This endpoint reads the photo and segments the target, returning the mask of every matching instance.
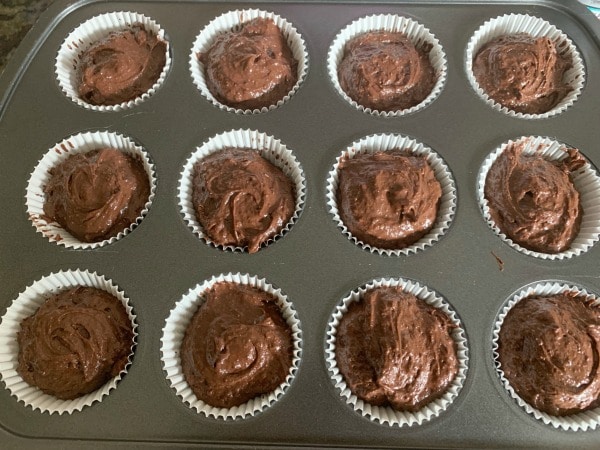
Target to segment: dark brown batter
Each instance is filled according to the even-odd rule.
[[[148,176],[140,160],[115,149],[103,149],[72,155],[49,171],[50,176],[44,190],[46,197],[44,205],[44,214],[51,220],[55,221],[76,238],[84,242],[98,242],[114,236],[123,231],[136,221],[149,198],[150,188]]]
[[[205,300],[193,317],[184,337],[181,350],[181,359],[184,376],[193,391],[199,399],[212,406],[227,408],[240,405],[259,395],[272,392],[287,378],[292,362],[292,332],[281,313],[274,296],[254,287],[221,281],[204,293]]]
[[[126,366],[133,342],[133,335],[131,322],[122,302],[107,292],[96,288],[80,286],[66,290],[51,297],[42,304],[35,314],[23,320],[18,335],[19,354],[17,371],[26,382],[37,387],[47,394],[63,399],[73,399],[96,390],[121,372]]]
[[[535,38],[526,33],[500,36],[485,44],[476,54],[473,61],[473,72],[478,84],[490,98],[513,111],[529,114],[539,114],[547,112],[560,102],[572,88],[563,81],[564,73],[572,67],[572,60],[559,54],[555,43],[546,37]]]
[[[295,195],[291,180],[278,168],[265,159],[256,151],[249,149],[227,148],[202,159],[195,164],[192,191],[192,199],[197,218],[207,236],[217,245],[247,247],[250,253],[257,252],[262,244],[279,233],[292,217],[295,209]]]
[[[378,248],[399,249],[409,246],[425,235],[435,224],[442,191],[434,172],[424,157],[411,155],[408,151],[393,150],[368,154],[358,154],[354,157],[342,161],[339,165],[339,181],[337,193],[338,210],[342,221],[355,238]]]
[[[341,88],[353,100],[365,107],[382,111],[397,111],[407,109],[420,103],[430,94],[436,81],[435,72],[429,60],[430,45],[424,45],[420,48],[416,48],[405,34],[385,31],[374,31],[357,36],[346,43],[343,55],[338,67],[338,76]]]
[[[458,373],[458,363],[456,345],[451,335],[454,325],[445,313],[397,287],[380,287],[367,292],[361,301],[352,303],[342,318],[337,331],[336,359],[339,369],[352,393],[364,401],[377,406],[389,406],[400,411],[417,411],[431,401],[443,395]]]
[[[226,32],[218,36],[207,52],[198,55],[199,60],[204,64],[207,86],[218,101],[229,106],[242,109],[256,109],[273,105],[286,96],[297,82],[298,76],[297,69],[298,63],[294,58],[284,36],[272,19],[257,18],[241,25],[239,30]]]
[[[592,306],[572,292],[550,296],[533,296],[522,300],[510,309],[501,327],[499,337],[499,361],[506,377],[518,395],[535,408],[552,415],[562,416],[600,407],[600,375],[598,366],[600,361],[600,309]]]
[[[582,167],[586,162],[576,149],[569,149],[567,158],[561,162],[547,160],[538,155],[526,156],[522,154],[522,145],[512,143],[498,157],[491,167],[486,178],[484,193],[489,205],[490,214],[494,222],[500,230],[516,243],[527,249],[544,253],[558,253],[568,249],[579,231],[583,211],[580,201],[580,197],[571,180],[570,173]]]
[[[128,101],[140,96],[146,92],[157,82],[166,62],[166,43],[150,31],[145,30],[142,25],[138,24],[125,31],[112,33],[105,39],[95,44],[82,54],[78,75],[78,92],[81,98],[88,103],[95,105],[113,105]]]

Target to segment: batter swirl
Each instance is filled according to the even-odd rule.
[[[338,210],[342,221],[354,237],[377,248],[400,249],[408,246],[417,241],[431,229],[435,223],[442,193],[440,184],[425,157],[411,155],[408,151],[393,150],[371,154],[363,153],[342,161],[339,165],[339,181],[337,193]]]
[[[416,48],[405,34],[383,31],[375,31],[362,34],[348,41],[345,46],[343,55],[338,67],[338,76],[341,88],[353,100],[365,107],[383,111],[395,111],[407,109],[420,103],[431,93],[436,80],[434,70],[429,60],[430,45],[424,45],[420,48]]]
[[[45,196],[44,212],[50,219],[55,221],[75,237],[84,242],[98,242],[117,235],[136,221],[149,198],[150,185],[147,173],[139,160],[118,150],[108,148],[73,155],[51,169],[49,179],[44,189]]]
[[[555,43],[546,37],[535,38],[527,34],[518,34],[501,36],[485,44],[477,53],[473,62],[473,72],[478,84],[486,93],[491,98],[502,105],[517,112],[532,114],[545,113],[558,104],[572,88],[562,80],[565,72],[572,67],[572,61],[558,53]]]
[[[247,246],[250,253],[258,252],[261,244],[279,233],[292,217],[295,209],[295,196],[291,181],[280,169],[261,157],[259,153],[250,149],[227,148],[202,159],[195,164],[192,185],[192,199],[197,218],[207,236],[217,245]]]
[[[491,167],[486,178],[484,193],[489,205],[490,214],[497,227],[513,241],[527,249],[544,253],[558,253],[568,249],[578,233],[583,213],[579,194],[571,181],[570,173],[583,166],[586,162],[576,149],[568,149],[568,157],[561,162],[547,160],[538,155],[527,156],[522,154],[523,146],[512,142],[498,157]]]
[[[17,371],[27,383],[37,387],[47,394],[63,399],[72,399],[94,391],[125,369],[133,342],[133,335],[131,322],[122,302],[107,292],[96,288],[81,286],[64,291],[46,300],[33,315],[23,320],[18,336],[19,353]]]
[[[388,406],[400,411],[417,411],[428,403],[444,394],[458,372],[458,363],[456,345],[451,335],[454,325],[445,313],[397,287],[383,287],[368,291],[361,301],[350,304],[338,327],[336,343],[336,362],[352,394],[373,405]]]
[[[218,36],[207,52],[197,55],[205,68],[207,86],[218,101],[229,106],[244,109],[255,109],[274,105],[289,93],[298,80],[297,64],[284,36],[272,19],[257,18],[243,24],[239,30],[226,32]]]
[[[572,292],[550,296],[531,296],[520,301],[509,311],[500,330],[498,351],[501,367],[506,377],[519,396],[537,409],[552,415],[563,416],[595,408],[600,405],[600,374],[599,370],[600,354],[600,310],[582,299]]]
[[[113,32],[105,39],[95,44],[83,53],[78,74],[78,92],[82,99],[93,105],[113,105],[128,101],[140,96],[150,89],[158,80],[166,62],[166,43],[151,32],[144,29],[142,25],[138,24],[123,32]]]
[[[205,300],[193,317],[187,329],[182,343],[181,358],[185,379],[199,399],[213,406],[227,408],[242,404],[259,395],[273,391],[287,378],[292,362],[292,333],[272,295],[251,286],[220,281],[204,294]]]

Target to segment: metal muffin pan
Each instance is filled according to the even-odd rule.
[[[47,10],[19,48],[0,79],[0,196],[2,207],[0,218],[0,316],[27,285],[52,272],[69,269],[96,271],[119,285],[130,299],[139,324],[139,334],[132,365],[115,390],[102,401],[71,415],[47,415],[18,403],[5,388],[0,389],[0,447],[104,448],[121,446],[290,447],[490,447],[597,448],[600,431],[562,432],[531,417],[508,395],[497,375],[492,362],[492,331],[498,312],[508,297],[523,286],[541,280],[560,280],[581,285],[593,293],[600,294],[600,244],[579,256],[563,261],[546,261],[518,253],[500,240],[484,221],[476,198],[476,177],[483,159],[502,142],[523,135],[549,136],[579,148],[597,168],[600,164],[600,127],[594,125],[600,113],[600,22],[576,1],[488,1],[360,2],[344,1],[283,2],[87,1],[58,0]],[[400,428],[374,423],[350,410],[333,385],[325,363],[326,328],[335,306],[351,290],[381,276],[414,279],[441,294],[459,315],[469,340],[469,366],[465,386],[447,411],[424,425]],[[270,408],[251,418],[225,422],[205,417],[188,408],[168,385],[161,363],[160,340],[166,316],[186,291],[214,275],[230,272],[251,273],[284,290],[299,315],[302,331],[302,361],[288,392]],[[353,244],[336,226],[326,204],[326,178],[338,155],[352,142],[373,133],[401,133],[424,143],[446,160],[456,182],[458,205],[451,227],[434,246],[407,256],[386,256],[366,251]],[[280,139],[298,157],[306,177],[306,201],[299,219],[284,237],[255,254],[225,252],[205,244],[186,226],[177,201],[177,185],[183,165],[194,148],[220,132],[241,128],[256,129]],[[110,130],[129,136],[151,155],[157,174],[157,191],[148,215],[134,231],[115,243],[93,250],[69,250],[37,234],[25,212],[25,185],[38,160],[56,143],[73,134],[92,130]],[[493,110],[476,95],[465,76],[465,49],[472,34],[487,19],[512,12],[540,16],[567,33],[579,49],[586,68],[586,82],[580,98],[566,112],[545,120],[519,120]],[[229,113],[212,106],[193,85],[188,64],[190,48],[198,32],[217,15],[230,10],[252,7],[272,11],[291,21],[305,39],[309,56],[309,70],[303,85],[285,105],[266,113],[247,115]],[[337,32],[355,19],[373,13],[390,13],[408,16],[427,26],[440,41],[448,59],[447,81],[439,97],[422,111],[399,118],[376,117],[356,110],[335,91],[326,71],[326,53]],[[134,108],[118,112],[95,112],[77,106],[60,91],[54,72],[56,52],[69,31],[97,13],[131,10],[152,17],[167,31],[173,62],[164,84],[151,98]]]

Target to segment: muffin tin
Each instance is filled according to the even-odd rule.
[[[70,415],[43,414],[19,403],[5,388],[0,389],[0,442],[3,447],[103,448],[122,445],[153,446],[347,447],[376,448],[421,447],[597,447],[600,430],[562,431],[533,418],[513,400],[502,384],[493,363],[492,340],[493,326],[504,303],[524,286],[547,280],[576,284],[595,294],[600,293],[600,250],[598,243],[582,254],[566,260],[546,260],[519,253],[500,239],[486,224],[477,201],[477,175],[486,156],[504,142],[525,135],[546,136],[580,149],[596,168],[600,163],[600,128],[593,125],[600,113],[600,22],[576,1],[467,1],[385,2],[324,1],[302,2],[118,1],[110,2],[57,0],[33,28],[0,78],[0,145],[2,214],[0,218],[0,316],[31,283],[58,270],[85,270],[103,275],[119,286],[130,300],[138,325],[137,347],[127,374],[102,401]],[[326,366],[327,326],[338,303],[353,290],[379,278],[401,278],[416,281],[441,295],[458,315],[467,335],[469,364],[463,388],[447,410],[424,424],[400,427],[372,422],[346,405]],[[270,407],[251,418],[229,420],[206,417],[185,405],[169,385],[161,360],[161,339],[166,317],[186,292],[214,276],[231,272],[252,274],[283,290],[296,311],[302,327],[301,362],[289,389]],[[338,156],[352,143],[375,133],[403,134],[425,144],[443,158],[456,182],[457,208],[448,230],[431,246],[413,254],[386,256],[360,248],[345,236],[335,223],[326,199],[327,177]],[[188,227],[178,205],[178,182],[185,163],[195,148],[217,134],[237,129],[257,130],[275,138],[293,150],[306,178],[306,197],[299,219],[283,237],[253,255],[214,248],[197,238]],[[35,232],[25,208],[26,183],[40,158],[58,142],[80,132],[106,130],[127,136],[148,152],[156,170],[156,193],[147,215],[135,229],[120,240],[96,249],[68,249]],[[512,117],[491,108],[474,92],[466,76],[465,51],[472,34],[488,19],[511,13],[528,14],[545,19],[570,36],[583,58],[587,78],[580,96],[569,109],[551,118],[534,120]],[[221,110],[207,101],[193,83],[189,68],[190,50],[199,31],[221,13],[246,7],[272,11],[292,23],[305,40],[309,57],[308,72],[297,92],[283,105],[269,112],[247,115]],[[399,14],[424,24],[439,40],[447,57],[447,78],[439,97],[422,110],[400,117],[378,117],[357,110],[337,93],[327,72],[327,51],[339,31],[356,19],[372,14]],[[62,93],[53,70],[57,51],[67,35],[81,23],[100,13],[123,10],[144,14],[159,23],[169,39],[172,61],[163,85],[147,101],[122,111],[94,111],[78,106]]]

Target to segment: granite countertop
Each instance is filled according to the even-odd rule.
[[[0,74],[3,70],[6,63],[14,50],[18,45],[42,12],[54,1],[52,0],[2,0],[0,3]]]

